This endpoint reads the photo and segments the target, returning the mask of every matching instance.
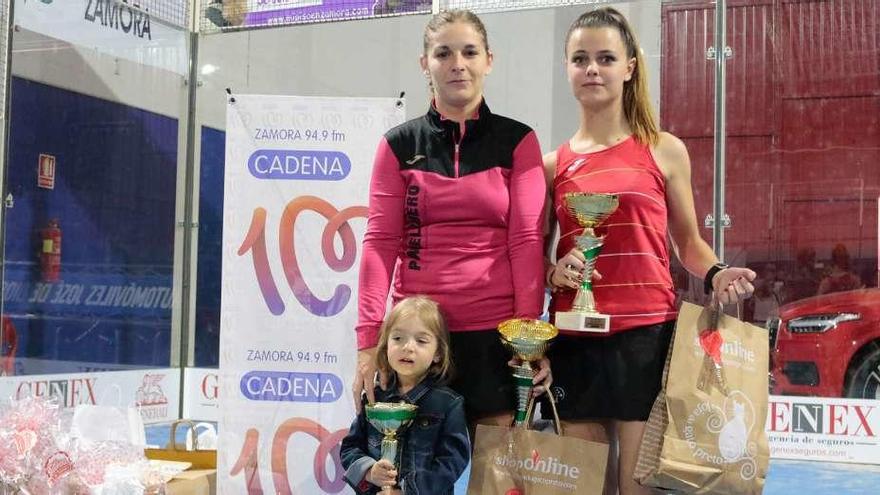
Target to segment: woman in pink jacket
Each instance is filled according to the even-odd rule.
[[[425,29],[421,67],[432,88],[433,99],[427,113],[388,131],[378,146],[371,182],[368,224],[364,240],[359,286],[359,319],[356,331],[359,356],[353,389],[356,405],[363,390],[372,402],[375,345],[390,289],[394,303],[410,295],[425,295],[438,302],[449,324],[455,374],[449,386],[464,396],[469,422],[505,423],[514,407],[514,391],[507,361],[511,358],[500,343],[496,325],[511,317],[536,317],[542,312],[543,294],[542,263],[542,212],[545,194],[540,149],[535,133],[528,126],[491,112],[483,97],[483,81],[492,69],[493,54],[489,49],[485,28],[479,18],[469,11],[455,10],[435,14]],[[550,375],[545,363],[535,382],[541,382]]]

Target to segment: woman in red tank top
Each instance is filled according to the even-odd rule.
[[[618,457],[610,461],[605,493],[652,493],[634,482],[632,476],[644,425],[657,394],[676,314],[675,295],[669,269],[668,236],[682,265],[692,274],[703,279],[723,303],[732,303],[751,296],[755,273],[748,269],[723,266],[700,235],[694,209],[688,153],[682,141],[658,129],[648,97],[644,59],[628,22],[618,11],[606,7],[584,13],[571,25],[565,41],[566,67],[572,91],[582,110],[579,128],[570,140],[545,157],[545,174],[560,232],[555,254],[556,262],[547,261],[546,281],[552,290],[551,315],[570,309],[585,259],[574,246],[574,239],[583,229],[564,211],[563,194],[576,191],[617,194],[620,206],[595,232],[605,237],[592,284],[598,312],[610,315],[610,332],[603,334],[565,333],[548,353],[554,371],[553,386],[567,433],[591,440],[618,442]]]

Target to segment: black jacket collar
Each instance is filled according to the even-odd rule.
[[[457,122],[444,118],[436,108],[433,102],[433,100],[425,117],[434,132],[442,134],[452,133],[457,137],[459,130],[459,126]],[[467,136],[479,131],[486,126],[491,113],[489,108],[484,99],[482,99],[477,111],[477,118],[469,119],[465,122],[465,135]]]

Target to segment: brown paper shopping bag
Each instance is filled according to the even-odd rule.
[[[662,390],[654,404],[643,436],[634,478],[642,484],[687,493],[738,494],[758,494],[762,492],[769,459],[769,449],[764,429],[768,403],[768,335],[765,329],[748,324],[712,309],[683,302],[664,373]]]
[[[474,452],[467,495],[566,495],[597,494],[602,492],[609,445],[563,436],[552,397],[550,403],[555,420],[556,434],[536,431],[523,427],[477,426]],[[531,425],[531,418],[534,408],[534,400],[530,405],[526,425]]]

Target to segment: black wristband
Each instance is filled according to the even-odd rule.
[[[713,277],[720,271],[729,267],[729,266],[723,263],[717,263],[710,267],[705,276],[704,281],[704,292],[706,295],[710,294],[713,290]]]

